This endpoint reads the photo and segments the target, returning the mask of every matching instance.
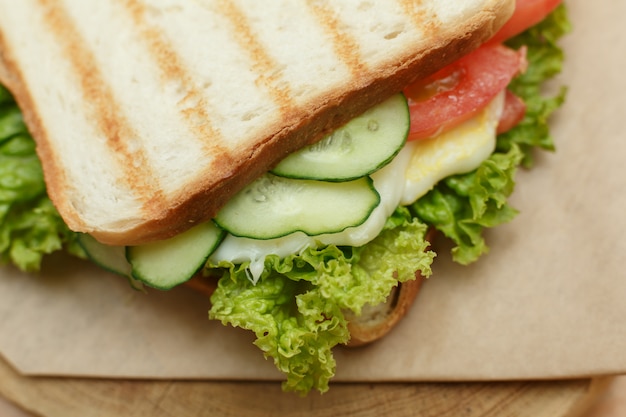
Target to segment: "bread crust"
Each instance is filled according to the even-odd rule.
[[[406,315],[414,303],[426,278],[419,271],[415,271],[415,279],[406,281],[398,284],[398,285],[387,298],[386,302],[372,308],[368,311],[364,311],[360,316],[355,316],[351,314],[347,315],[349,332],[351,337],[347,345],[349,347],[357,347],[366,345],[376,341],[382,338],[394,328]],[[432,246],[437,234],[437,230],[432,226],[426,231],[425,239],[429,244],[426,250],[432,250]]]
[[[348,328],[350,335],[350,339],[347,345],[349,347],[357,347],[366,345],[378,340],[383,337],[396,326],[407,313],[413,304],[421,288],[424,278],[419,272],[416,272],[414,280],[410,280],[399,284],[389,296],[387,303],[374,307],[378,311],[374,314],[371,312],[365,311],[360,317],[348,317]]]
[[[174,197],[163,200],[148,191],[145,195],[142,219],[124,222],[124,213],[120,213],[120,221],[111,226],[94,225],[85,220],[85,216],[68,197],[70,185],[49,135],[19,65],[14,62],[14,45],[7,43],[0,30],[0,81],[11,90],[24,114],[24,118],[36,142],[50,197],[65,221],[72,230],[89,233],[103,243],[115,245],[134,245],[171,237],[184,231],[197,223],[210,220],[229,199],[245,186],[268,170],[286,155],[321,138],[344,123],[395,93],[413,81],[424,77],[473,50],[494,34],[512,14],[514,2],[509,0],[492,0],[489,7],[456,27],[454,36],[444,31],[438,35],[429,47],[413,51],[378,68],[355,77],[340,90],[329,91],[304,107],[295,108],[282,114],[281,127],[264,131],[254,146],[228,158],[228,162],[217,165],[190,183]]]

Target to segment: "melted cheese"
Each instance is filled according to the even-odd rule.
[[[283,257],[300,252],[308,247],[323,244],[332,244],[350,246],[360,246],[374,239],[381,231],[387,219],[399,205],[411,204],[432,189],[438,181],[450,175],[468,172],[478,167],[494,151],[496,140],[496,129],[502,110],[504,98],[503,92],[484,110],[476,116],[451,130],[431,139],[407,143],[392,162],[372,175],[375,187],[381,198],[380,203],[365,222],[359,226],[350,228],[338,233],[311,236],[298,232],[279,238],[266,240],[259,240],[228,235],[217,249],[211,256],[211,262],[228,261],[235,263],[250,262],[249,277],[254,283],[259,278],[264,268],[264,260],[267,255],[273,254]]]

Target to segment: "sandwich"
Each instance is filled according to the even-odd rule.
[[[4,200],[1,249],[4,260],[26,270],[38,269],[43,255],[60,249],[126,277],[135,289],[166,289],[185,284],[210,294],[209,318],[254,331],[257,345],[286,376],[283,388],[301,393],[326,390],[336,368],[331,349],[342,344],[363,345],[383,337],[413,304],[423,277],[430,276],[435,233],[454,241],[453,259],[468,265],[488,251],[482,231],[512,219],[516,211],[507,204],[517,166],[531,166],[534,147],[553,149],[546,118],[563,102],[564,89],[549,98],[541,95],[541,84],[559,71],[562,55],[555,41],[569,29],[564,8],[554,1],[471,0],[460,3],[432,0],[418,2],[312,1],[235,2],[206,0],[192,2],[123,0],[106,2],[24,0],[18,3],[1,0],[0,5],[0,78],[2,178]]]

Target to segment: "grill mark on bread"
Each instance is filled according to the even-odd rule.
[[[140,41],[144,43],[160,71],[163,83],[173,83],[177,85],[177,89],[184,92],[184,98],[176,104],[189,129],[202,144],[205,155],[220,155],[214,162],[227,165],[232,163],[232,157],[223,145],[224,139],[222,135],[214,126],[207,111],[207,102],[200,89],[193,80],[171,42],[163,36],[161,31],[146,20],[148,10],[145,4],[137,0],[119,0],[133,20],[134,26],[139,33]]]
[[[333,47],[339,59],[346,64],[350,72],[355,76],[360,76],[366,69],[365,65],[360,59],[360,46],[357,40],[341,29],[341,22],[333,11],[319,0],[306,0],[308,6],[325,29],[333,43]]]
[[[426,36],[432,36],[437,33],[438,29],[441,25],[441,22],[437,14],[432,10],[424,6],[423,0],[399,0],[404,10],[411,18],[416,26],[422,30]]]
[[[282,115],[285,116],[293,112],[296,106],[290,86],[287,82],[281,82],[281,71],[276,69],[281,67],[271,56],[255,34],[250,25],[246,16],[237,6],[232,0],[219,0],[215,9],[227,19],[233,28],[233,35],[238,43],[248,54],[253,63],[251,67],[257,75],[257,83],[268,91],[277,104]]]
[[[56,0],[38,0],[40,6],[45,10],[43,14],[45,23],[56,40],[60,44],[65,58],[69,63],[74,74],[79,81],[84,103],[92,104],[88,108],[96,126],[105,137],[107,145],[120,161],[120,166],[124,173],[120,176],[142,202],[145,207],[157,208],[163,205],[165,200],[156,179],[156,174],[151,171],[144,155],[140,150],[134,152],[130,150],[123,138],[134,138],[136,134],[124,116],[118,109],[113,93],[104,81],[99,69],[95,58],[64,7]]]

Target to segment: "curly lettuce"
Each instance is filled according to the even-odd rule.
[[[211,299],[212,306],[208,317],[229,325],[253,331],[258,339],[254,342],[287,378],[283,385],[284,390],[305,394],[314,389],[325,392],[335,372],[335,361],[331,351],[336,345],[348,343],[350,337],[344,312],[348,310],[358,315],[366,304],[374,305],[383,302],[398,283],[413,279],[417,270],[428,277],[434,253],[427,250],[429,244],[425,239],[427,226],[411,216],[407,209],[400,208],[388,221],[382,233],[367,245],[357,248],[330,246],[305,249],[302,253],[281,259],[276,256],[268,256],[265,261],[265,271],[255,285],[249,280],[246,271],[248,264],[236,265],[226,262],[213,266],[223,268],[223,274]]]
[[[491,228],[511,220],[518,212],[506,202],[513,190],[515,172],[524,155],[516,145],[508,153],[494,153],[476,170],[468,174],[455,176],[445,179],[426,195],[411,206],[416,215],[427,223],[432,225],[457,245],[452,250],[453,261],[466,265],[473,262],[488,251],[488,247],[483,237],[484,228]]]
[[[41,164],[35,151],[35,143],[24,125],[21,113],[13,99],[6,89],[0,86],[0,262],[11,263],[26,271],[36,271],[40,269],[41,263],[45,255],[64,249],[73,254],[81,256],[82,252],[75,239],[75,234],[68,229],[47,195]]]
[[[562,85],[555,95],[548,95],[544,93],[545,84],[561,72],[564,54],[557,42],[572,29],[565,7],[562,3],[540,23],[508,41],[507,45],[516,49],[523,46],[527,47],[528,70],[513,79],[508,87],[513,93],[522,98],[526,105],[526,113],[524,119],[514,128],[498,137],[497,152],[506,152],[514,146],[518,146],[523,153],[522,166],[530,169],[533,163],[532,152],[537,148],[553,152],[555,148],[550,132],[548,122],[550,115],[563,104],[568,89]]]

